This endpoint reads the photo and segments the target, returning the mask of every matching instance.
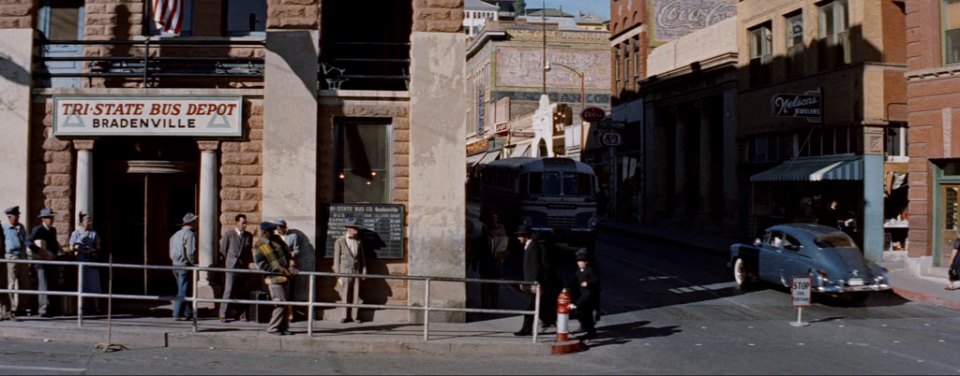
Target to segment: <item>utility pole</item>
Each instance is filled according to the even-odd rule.
[[[542,3],[541,13],[542,27],[542,62],[541,66],[542,76],[542,93],[546,96],[547,92],[546,76],[547,70],[543,68],[547,68],[546,46],[546,15],[545,0]]]

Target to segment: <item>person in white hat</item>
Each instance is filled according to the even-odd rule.
[[[336,240],[334,247],[334,261],[333,269],[334,273],[353,274],[364,274],[366,265],[363,245],[358,233],[362,228],[356,219],[347,219],[345,226],[345,234]],[[359,278],[353,277],[342,277],[338,279],[338,284],[340,288],[340,293],[343,298],[345,303],[352,304],[358,299],[354,296],[359,293]],[[351,307],[346,307],[344,316],[341,321],[343,323],[353,322],[352,311]]]

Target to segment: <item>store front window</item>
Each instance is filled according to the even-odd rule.
[[[347,119],[336,124],[335,179],[335,192],[334,203],[390,203],[390,172],[389,168],[391,144],[390,132],[392,127],[387,120],[371,119]]]

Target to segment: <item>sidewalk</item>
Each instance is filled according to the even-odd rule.
[[[221,323],[215,319],[200,319],[199,332],[193,333],[192,322],[177,322],[168,318],[121,316],[113,318],[112,342],[130,348],[145,348],[168,347],[221,349],[253,351],[360,353],[384,353],[450,355],[527,356],[550,355],[555,333],[542,334],[535,345],[530,337],[517,337],[512,334],[520,325],[521,317],[517,316],[494,320],[465,323],[430,323],[430,341],[423,341],[423,326],[415,324],[374,322],[359,324],[344,324],[328,321],[315,321],[313,337],[308,336],[305,320],[291,324],[292,336],[276,336],[266,333],[266,324],[237,322]],[[76,317],[47,318],[21,317],[19,322],[0,321],[0,338],[14,338],[34,341],[55,342],[86,343],[92,346],[107,342],[107,321],[105,316],[85,317],[82,328],[77,327]]]
[[[906,299],[916,301],[953,308],[960,309],[960,290],[948,291],[943,288],[948,285],[947,268],[943,267],[932,267],[923,274],[911,270],[919,269],[908,267],[908,262],[901,258],[895,261],[884,262],[880,265],[888,269],[888,275],[894,292]],[[728,254],[730,245],[744,240],[704,234],[690,236],[690,232],[633,224],[604,221],[600,223],[600,229],[643,238],[653,239],[696,248],[700,250]]]

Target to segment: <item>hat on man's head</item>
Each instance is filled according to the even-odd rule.
[[[589,261],[589,254],[586,249],[580,249],[575,252],[575,256],[577,261]]]
[[[261,222],[259,226],[260,230],[266,232],[270,231],[274,231],[277,227],[278,226],[274,223],[267,221],[263,221],[265,222]]]
[[[193,213],[192,212],[188,212],[188,213],[184,215],[182,225],[186,225],[191,223],[195,221],[198,217]]]
[[[530,235],[533,233],[532,232],[529,226],[525,225],[519,225],[514,233],[514,235]]]
[[[5,214],[8,215],[19,215],[21,214],[19,208],[19,206],[14,206],[9,208],[8,207],[5,211]]]
[[[283,227],[287,227],[287,224],[285,220],[281,218],[278,218],[274,220],[271,222],[278,226]]]
[[[344,225],[345,228],[353,228],[358,229],[358,230],[363,228],[360,223],[360,221],[355,218],[347,218]]]
[[[48,208],[43,208],[37,218],[52,217],[56,214],[52,209]]]

